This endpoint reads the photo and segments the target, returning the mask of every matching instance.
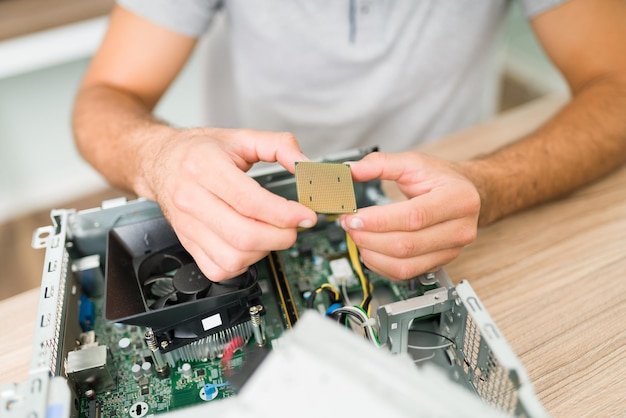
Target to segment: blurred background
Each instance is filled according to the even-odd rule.
[[[105,31],[107,15],[113,4],[113,0],[0,0],[0,300],[40,285],[44,251],[31,249],[30,243],[33,232],[37,227],[50,224],[49,213],[52,208],[69,208],[84,209],[99,206],[102,200],[125,195],[120,191],[109,187],[93,169],[82,161],[74,147],[70,124],[72,104],[80,80]],[[501,79],[500,111],[505,111],[550,93],[564,93],[567,89],[563,80],[544,55],[518,5],[513,2],[506,28],[502,51],[504,68]],[[206,69],[202,62],[203,44],[210,44],[214,27],[155,111],[158,115],[178,126],[197,126],[203,123],[203,89],[198,86]]]

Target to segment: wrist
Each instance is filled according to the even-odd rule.
[[[497,220],[500,216],[496,209],[498,208],[494,202],[494,194],[492,188],[494,185],[494,178],[493,169],[488,161],[478,159],[456,163],[457,167],[461,174],[467,178],[473,183],[477,190],[480,198],[480,212],[478,222],[479,227],[487,226]]]
[[[164,124],[155,124],[137,134],[138,142],[135,158],[130,161],[135,161],[135,165],[130,182],[134,192],[139,196],[152,200],[156,200],[162,185],[159,174],[167,165],[166,160],[169,153],[170,146],[180,134],[180,130]]]

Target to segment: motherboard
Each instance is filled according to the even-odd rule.
[[[336,304],[358,307],[364,298],[363,287],[351,264],[345,234],[333,217],[321,216],[315,228],[300,232],[296,243],[289,249],[272,253],[255,265],[262,296],[256,305],[263,311],[261,337],[256,339],[249,327],[236,327],[227,331],[222,343],[215,343],[216,350],[201,350],[198,356],[163,355],[174,360],[164,361],[168,372],[159,371],[146,337],[147,327],[106,321],[104,294],[84,293],[80,299],[78,319],[81,330],[79,337],[80,344],[69,354],[70,368],[75,363],[84,364],[94,349],[105,346],[106,361],[102,361],[101,368],[71,368],[67,376],[78,386],[81,417],[106,416],[142,417],[151,414],[158,414],[194,404],[217,400],[235,395],[237,391],[229,384],[229,378],[240,369],[248,354],[261,346],[271,349],[279,345],[282,333],[293,326],[305,310],[313,309],[324,315]],[[372,310],[381,304],[409,299],[423,294],[439,284],[435,281],[416,278],[405,282],[392,282],[366,269],[367,282],[372,290]],[[98,289],[92,283],[100,281],[101,268],[81,260],[73,271],[81,289]],[[354,329],[356,321],[342,318],[346,328]],[[77,354],[86,358],[74,359]],[[80,270],[81,265],[90,267]]]
[[[252,177],[268,190],[288,199],[309,202],[319,214],[316,226],[299,231],[294,245],[284,250],[272,252],[236,277],[218,283],[208,279],[183,247],[156,203],[141,199],[129,202],[123,199],[104,202],[101,208],[85,210],[61,209],[51,211],[52,225],[35,230],[32,247],[46,249],[29,382],[2,389],[1,401],[13,408],[9,416],[138,417],[184,415],[184,411],[245,399],[247,381],[255,382],[255,373],[287,348],[302,318],[322,318],[369,347],[379,354],[407,358],[416,369],[435,367],[448,385],[460,387],[506,414],[527,417],[546,415],[519,360],[466,280],[454,285],[443,269],[396,283],[367,269],[360,258],[357,246],[338,224],[338,213],[351,213],[357,208],[389,203],[377,180],[345,186],[351,179],[343,161],[356,161],[373,150],[354,150],[329,157],[327,162],[338,166],[301,165],[301,179],[279,167],[258,172]],[[305,366],[325,360],[326,351],[307,360]],[[319,341],[332,352],[333,341]],[[320,327],[315,325],[314,333],[324,340]],[[280,402],[281,394],[268,394],[270,398]],[[337,190],[329,199],[329,186]]]

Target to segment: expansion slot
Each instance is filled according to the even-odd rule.
[[[280,256],[278,252],[271,252],[267,258],[276,292],[279,298],[280,308],[284,312],[285,326],[291,329],[298,319],[298,313],[291,290],[280,259]]]
[[[69,266],[69,254],[65,246],[67,218],[72,211],[60,210],[54,210],[51,214],[54,225],[39,228],[35,231],[32,242],[33,248],[46,250],[42,280],[41,292],[33,351],[39,354],[32,357],[31,364],[31,371],[46,367],[54,375],[59,376],[63,374],[62,366],[68,351],[73,346],[80,332],[78,325],[78,307],[69,303],[72,298],[71,291],[77,287],[72,279],[71,270]],[[68,316],[76,319],[76,324],[68,323]]]

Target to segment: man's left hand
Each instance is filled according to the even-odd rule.
[[[351,236],[359,248],[362,260],[369,269],[392,280],[405,280],[426,272],[435,271],[458,256],[464,247],[476,238],[481,203],[479,194],[474,184],[462,174],[460,169],[452,163],[412,152],[396,154],[374,153],[357,162],[350,163],[353,179],[359,183],[374,179],[389,180],[396,182],[401,191],[407,196],[408,200],[387,205],[362,208],[357,214],[341,216],[341,225]]]

